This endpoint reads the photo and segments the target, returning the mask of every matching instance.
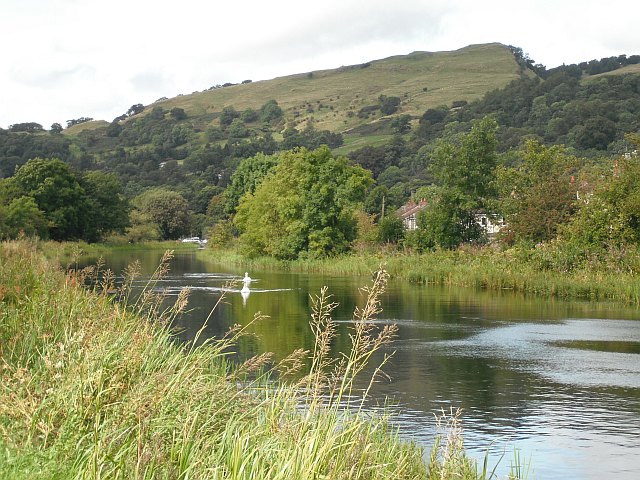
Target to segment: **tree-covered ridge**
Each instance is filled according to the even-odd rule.
[[[537,78],[523,78],[513,82],[505,88],[488,93],[482,100],[454,109],[445,107],[427,110],[421,118],[417,135],[428,142],[440,136],[448,124],[464,124],[487,115],[494,115],[501,126],[500,139],[501,151],[518,145],[524,136],[535,136],[548,144],[563,144],[581,151],[607,151],[612,152],[624,150],[624,133],[637,132],[640,127],[640,74],[608,75],[591,78],[572,75],[570,70],[562,69],[551,74],[544,80]]]

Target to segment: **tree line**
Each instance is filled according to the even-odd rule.
[[[639,135],[628,135],[628,140],[637,150],[605,163],[594,163],[571,154],[564,146],[546,146],[531,138],[521,148],[505,154],[497,151],[497,122],[489,116],[474,123],[468,132],[456,133],[435,142],[430,149],[427,170],[433,181],[415,190],[413,198],[424,200],[425,207],[418,216],[418,229],[407,233],[392,209],[371,214],[365,213],[370,197],[381,193],[371,172],[342,157],[335,157],[326,145],[314,150],[298,148],[269,155],[259,154],[241,161],[227,189],[213,188],[204,216],[212,220],[209,235],[216,246],[236,240],[246,255],[270,255],[282,259],[329,256],[349,251],[357,243],[381,244],[416,251],[487,243],[486,233],[473,219],[479,210],[503,215],[507,223],[498,240],[506,245],[521,244],[530,246],[556,243],[547,260],[557,268],[572,268],[581,262],[611,255],[613,251],[640,243],[640,180]],[[62,160],[35,158],[20,167],[12,177],[0,180],[0,237],[11,238],[23,233],[56,240],[77,239],[96,241],[117,233],[132,241],[151,239],[176,239],[193,232],[195,215],[181,193],[165,188],[148,189],[128,202],[117,175],[94,170],[80,175]]]

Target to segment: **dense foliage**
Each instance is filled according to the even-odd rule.
[[[487,118],[475,123],[468,134],[459,134],[437,142],[432,153],[432,161],[429,168],[435,179],[435,185],[420,190],[418,194],[422,200],[426,201],[426,206],[418,218],[419,231],[414,234],[414,245],[420,249],[437,247],[452,248],[464,242],[474,242],[481,239],[483,232],[475,220],[474,214],[485,209],[490,199],[495,198],[494,188],[495,170],[497,162],[496,147],[496,133],[498,126],[494,120]]]
[[[349,166],[344,157],[334,158],[327,146],[310,152],[304,148],[280,154],[277,163],[258,185],[253,193],[246,193],[240,200],[234,222],[241,232],[240,240],[244,243],[246,253],[253,255],[267,254],[280,258],[295,258],[302,254],[313,256],[324,256],[347,251],[356,236],[356,224],[354,213],[357,201],[361,199],[372,182],[370,174],[360,167]]]
[[[577,184],[575,176],[578,165],[578,159],[568,154],[564,148],[557,146],[547,148],[530,139],[519,153],[520,161],[515,167],[508,168],[503,166],[498,171],[497,177],[500,190],[501,210],[508,219],[508,224],[503,234],[506,242],[523,241],[534,243],[552,240],[556,237],[558,228],[569,220],[577,209]]]
[[[494,114],[501,127],[499,138],[501,151],[518,145],[522,137],[529,135],[535,136],[546,143],[567,145],[582,151],[618,151],[624,147],[624,133],[639,131],[640,125],[640,74],[610,75],[594,78],[581,79],[562,69],[543,80],[538,77],[526,77],[513,82],[504,89],[491,92],[480,101],[471,103],[459,109],[429,109],[421,118],[417,135],[424,140],[432,140],[441,135],[446,125],[455,122],[463,124],[490,114]]]
[[[20,231],[56,240],[71,239],[82,239],[95,242],[111,232],[123,232],[128,223],[128,204],[122,193],[122,188],[118,178],[114,175],[101,172],[89,172],[84,175],[78,175],[72,171],[68,164],[58,159],[46,159],[36,158],[29,161],[17,170],[15,175],[8,179],[0,180],[0,214],[0,232],[5,237],[15,237]]]

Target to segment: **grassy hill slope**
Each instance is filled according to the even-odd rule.
[[[640,64],[631,64],[633,65],[628,65],[618,69],[608,72],[606,72],[595,75],[590,76],[585,78],[601,78],[601,77],[614,75],[619,76],[623,75],[636,74],[640,73]]]
[[[156,103],[166,109],[177,107],[183,108],[190,117],[209,117],[211,124],[224,107],[232,106],[239,111],[249,108],[257,109],[270,99],[275,99],[284,110],[287,122],[290,126],[303,124],[310,118],[314,119],[316,128],[348,133],[350,129],[376,120],[370,118],[364,121],[356,115],[362,107],[376,104],[380,95],[397,96],[402,99],[400,112],[416,116],[421,115],[426,109],[460,100],[470,101],[480,97],[489,90],[501,87],[519,76],[520,69],[507,46],[496,44],[474,45],[456,51],[435,53],[419,52],[336,69],[311,72],[184,95]]]
[[[154,107],[159,106],[168,111],[175,107],[184,109],[196,132],[205,132],[207,128],[219,126],[219,117],[224,107],[233,107],[239,112],[249,108],[257,110],[269,100],[276,100],[284,112],[284,123],[273,132],[276,139],[280,138],[280,130],[290,126],[302,130],[310,120],[316,129],[343,133],[344,145],[335,153],[344,153],[365,145],[377,145],[385,143],[393,133],[389,125],[390,117],[409,114],[415,122],[427,109],[451,104],[455,101],[471,101],[482,97],[486,92],[502,87],[524,74],[508,46],[497,43],[466,46],[460,50],[445,52],[419,52],[328,70],[315,71],[202,91],[154,102],[143,111],[125,122],[147,115]],[[357,115],[362,108],[378,105],[380,95],[400,98],[401,102],[397,113],[386,117],[378,110],[365,115]],[[103,121],[92,121],[65,129],[64,133],[71,137],[105,129],[107,124]],[[201,136],[195,143],[206,142],[205,136]],[[527,69],[524,75],[535,75]]]

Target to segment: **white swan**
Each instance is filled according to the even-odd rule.
[[[245,293],[250,291],[250,288],[249,288],[252,281],[253,280],[249,277],[247,272],[245,272],[245,276],[242,281],[243,281],[243,288],[242,286],[241,292],[245,292]]]

